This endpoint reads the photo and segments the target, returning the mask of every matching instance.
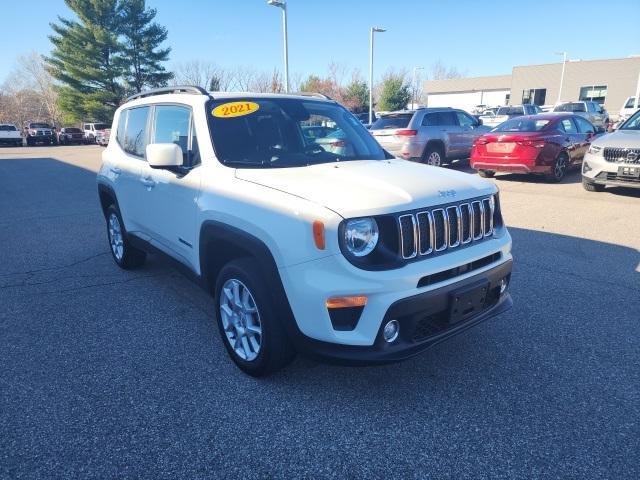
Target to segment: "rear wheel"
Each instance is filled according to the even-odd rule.
[[[142,266],[146,259],[146,253],[140,249],[136,248],[130,243],[119,212],[115,205],[111,205],[107,210],[107,231],[110,249],[113,258],[117,265],[124,269],[133,269]]]
[[[214,293],[218,325],[224,345],[235,364],[247,374],[257,377],[265,376],[286,366],[295,357],[295,351],[283,327],[266,282],[260,270],[252,259],[244,258],[231,261],[223,267],[217,279]]]
[[[444,154],[442,150],[439,146],[433,145],[428,145],[423,156],[423,163],[434,166],[442,166],[444,159]]]
[[[583,178],[582,183],[583,187],[586,191],[593,192],[600,192],[604,191],[605,187],[604,185],[598,184],[591,182],[588,181]]]
[[[478,170],[478,174],[480,177],[487,178],[493,178],[495,175],[495,171],[487,170]]]
[[[554,183],[560,183],[564,178],[568,164],[568,158],[565,152],[559,154],[555,161],[551,171],[546,176],[547,181]]]

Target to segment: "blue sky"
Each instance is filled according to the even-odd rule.
[[[385,27],[389,31],[377,35],[375,57],[377,74],[391,67],[410,70],[417,65],[429,68],[437,59],[472,76],[510,73],[512,65],[556,62],[560,59],[553,52],[567,50],[570,59],[588,59],[622,57],[640,53],[639,0],[495,1],[449,0],[288,0],[289,18],[290,70],[293,74],[325,73],[329,62],[334,61],[350,69],[358,68],[365,76],[368,68],[368,31],[373,24]],[[148,0],[148,4],[158,9],[157,21],[169,28],[168,45],[174,48],[169,65],[192,60],[210,61],[225,67],[241,65],[267,71],[282,65],[281,10],[266,5],[266,0]],[[57,15],[71,16],[63,0],[30,0],[28,8],[15,0],[2,0],[2,27],[0,31],[0,84],[15,64],[15,56],[33,50],[43,53],[49,52],[49,22],[55,21]]]

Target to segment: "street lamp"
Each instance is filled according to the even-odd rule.
[[[557,101],[556,103],[559,104],[561,101],[563,83],[565,72],[567,53],[565,52],[556,52],[553,54],[563,56],[563,61],[561,75],[559,91]]]
[[[414,110],[416,107],[416,100],[418,88],[417,77],[417,72],[418,70],[422,70],[425,68],[421,66],[414,66],[413,71],[412,87],[413,85],[412,105]]]
[[[369,124],[373,123],[373,59],[374,37],[374,33],[381,33],[386,31],[385,29],[377,27],[371,27],[370,32],[370,57],[369,80]]]
[[[289,93],[289,83],[288,60],[288,48],[287,25],[287,13],[286,2],[283,0],[268,0],[267,4],[272,6],[277,7],[282,9],[283,17],[283,26],[284,48],[284,71],[285,89],[285,93]]]

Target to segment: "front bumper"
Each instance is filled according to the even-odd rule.
[[[582,168],[582,177],[585,182],[603,185],[616,186],[635,188],[640,188],[640,178],[634,178],[618,175],[618,167],[629,167],[640,168],[640,163],[610,162],[606,161],[602,155],[595,155],[587,153],[584,158]]]
[[[417,354],[492,317],[508,310],[513,303],[508,290],[500,295],[500,280],[505,279],[510,280],[513,261],[509,260],[491,269],[461,281],[394,302],[387,310],[381,323],[373,345],[369,346],[346,345],[320,341],[305,337],[298,338],[295,343],[300,352],[309,356],[343,364],[360,365],[386,363],[401,361]],[[488,286],[488,291],[481,310],[469,317],[454,323],[450,321],[450,306],[456,292],[484,285]],[[400,332],[397,339],[391,343],[387,343],[382,336],[383,325],[395,318],[400,324]]]

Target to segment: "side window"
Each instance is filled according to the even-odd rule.
[[[128,116],[126,130],[125,134],[124,149],[129,154],[143,158],[145,154],[145,150],[148,140],[147,124],[149,109],[149,107],[140,107],[138,108],[133,108],[128,111]]]
[[[172,105],[158,105],[155,108],[154,126],[155,125],[153,143],[174,143],[181,148],[183,155],[183,161],[184,165],[188,165],[188,148],[189,132],[191,112],[190,108]]]
[[[476,121],[471,117],[465,113],[459,111],[455,112],[456,116],[457,116],[458,122],[462,127],[470,127],[476,125]]]
[[[564,132],[572,134],[577,133],[578,133],[575,125],[571,118],[566,118],[561,121],[559,125]]]
[[[426,113],[422,121],[422,126],[433,126],[437,125],[437,114],[431,113]]]
[[[595,133],[595,129],[593,125],[588,121],[585,119],[581,117],[577,117],[573,120],[577,123],[578,129],[581,133]]]
[[[125,130],[127,118],[128,110],[122,110],[119,117],[118,122],[117,133],[116,137],[117,141],[123,149],[125,145]]]

